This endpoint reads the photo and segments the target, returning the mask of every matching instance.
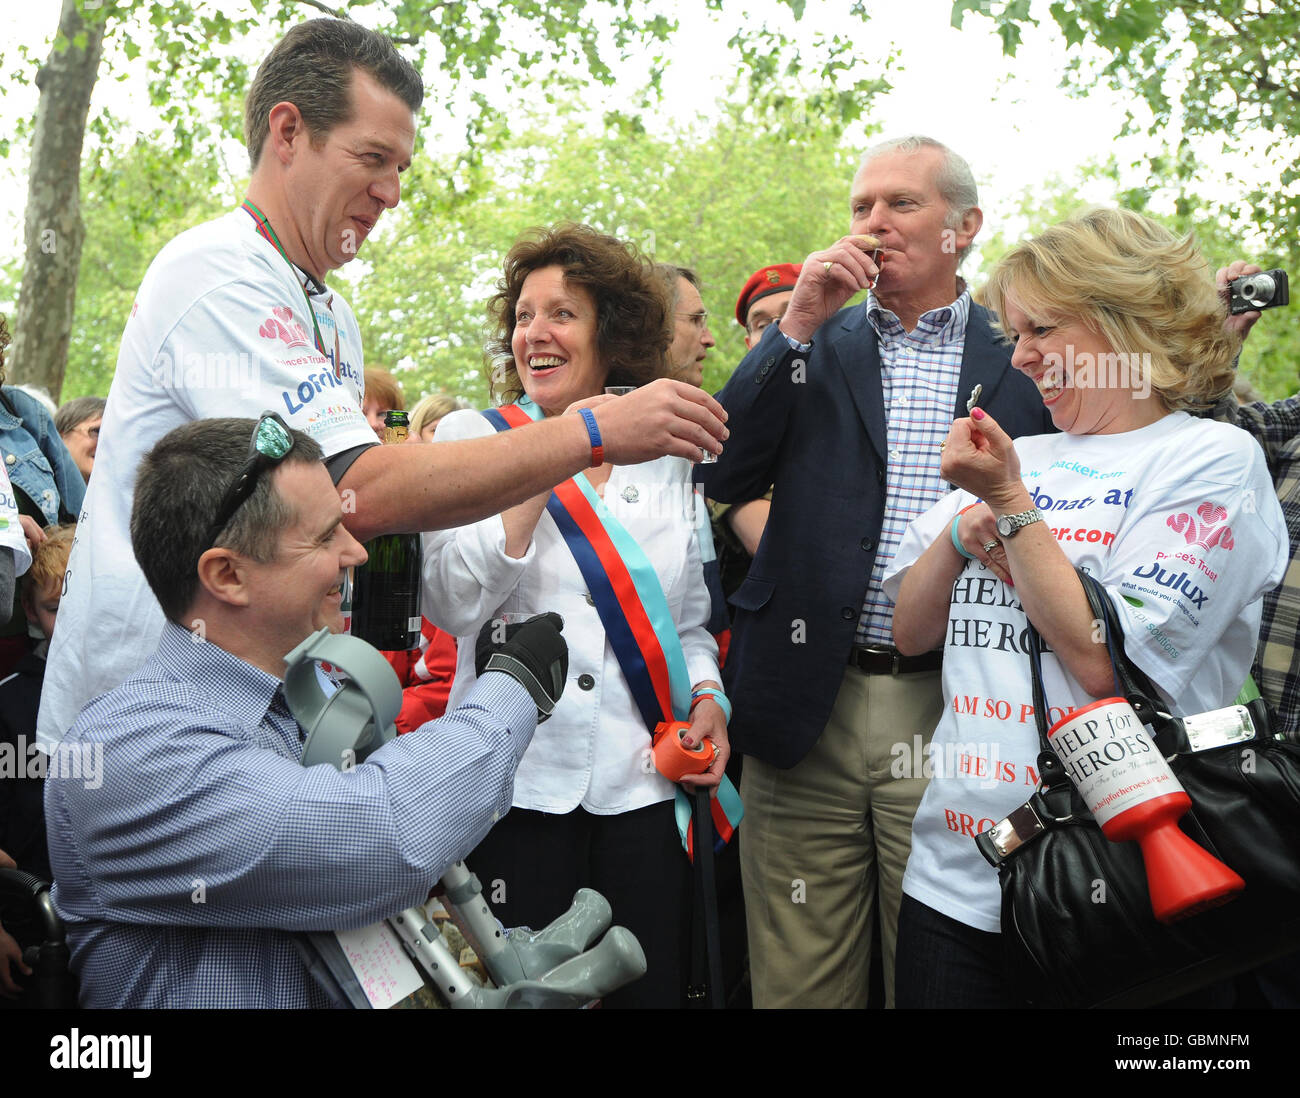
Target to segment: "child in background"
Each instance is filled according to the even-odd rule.
[[[44,540],[34,549],[31,566],[20,581],[20,598],[30,632],[40,638],[36,646],[21,658],[9,676],[0,681],[0,743],[12,745],[13,757],[19,764],[17,775],[0,779],[0,847],[16,860],[18,867],[48,881],[50,877],[43,808],[43,783],[40,778],[27,776],[28,748],[36,742],[36,724],[49,641],[53,632],[75,528],[73,524],[46,527]]]
[[[47,653],[62,593],[75,525],[47,526],[44,539],[33,548],[30,566],[19,582],[21,604],[27,618],[29,633],[39,635],[39,642],[21,658],[7,677],[0,681],[0,744],[9,745],[15,764],[15,774],[0,779],[0,865],[22,869],[46,881],[51,881],[43,806],[43,779],[28,773],[32,745],[36,743],[36,726]],[[0,998],[18,1000],[22,984],[17,975],[30,976],[31,970],[21,961],[21,946],[35,942],[39,929],[32,923],[29,911],[9,908],[0,901]]]
[[[364,370],[364,388],[363,411],[370,425],[381,442],[385,440],[385,412],[389,410],[405,410],[405,401],[400,384],[388,370],[377,366],[367,366]]]

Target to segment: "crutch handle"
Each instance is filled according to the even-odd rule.
[[[549,1008],[578,1007],[602,997],[644,975],[647,968],[644,952],[633,934],[625,928],[616,926],[609,930],[599,944],[554,969],[539,980],[527,980],[502,989],[505,994],[505,1006],[509,1008]]]
[[[586,950],[609,926],[612,920],[612,911],[608,901],[598,892],[584,887],[577,892],[568,911],[537,932],[525,928],[514,928],[508,934],[508,944],[514,951],[527,978],[542,978],[560,965]]]

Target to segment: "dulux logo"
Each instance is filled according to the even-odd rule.
[[[1195,606],[1197,610],[1202,609],[1208,600],[1207,593],[1202,592],[1199,586],[1189,584],[1189,575],[1187,571],[1176,573],[1166,570],[1155,563],[1134,570],[1133,575],[1138,578],[1154,578],[1157,585],[1182,592]]]

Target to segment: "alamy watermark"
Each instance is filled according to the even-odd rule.
[[[49,1066],[52,1070],[67,1069],[130,1070],[134,1078],[149,1078],[151,1074],[151,1035],[145,1034],[109,1035],[84,1032],[74,1026],[68,1034],[57,1034],[50,1038]]]
[[[81,780],[87,790],[101,788],[103,777],[103,744],[99,742],[70,744],[64,743],[48,748],[20,734],[13,743],[0,743],[0,779],[26,779]]]
[[[1065,388],[1088,389],[1131,389],[1135,399],[1149,398],[1151,391],[1151,360],[1148,352],[1103,352],[1075,351],[1074,344],[1067,344],[1064,355],[1054,351],[1043,354],[1043,363],[1046,368],[1040,384],[1043,389]]]
[[[964,779],[976,782],[980,788],[995,788],[1001,783],[1015,783],[1016,774],[1014,765],[1001,759],[999,743],[951,742],[940,744],[924,742],[918,734],[910,742],[900,741],[892,745],[890,774],[894,779],[917,778]]]
[[[160,388],[182,390],[237,391],[247,395],[257,392],[261,385],[262,364],[260,356],[249,352],[184,351],[178,348],[174,355],[165,351],[158,352],[150,367],[150,379]]]

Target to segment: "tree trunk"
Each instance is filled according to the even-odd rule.
[[[88,108],[98,72],[108,9],[96,3],[84,19],[75,0],[63,0],[58,36],[36,78],[40,94],[34,130],[25,223],[25,263],[13,331],[10,380],[45,388],[57,404],[65,374],[84,230],[79,208],[79,176]]]

